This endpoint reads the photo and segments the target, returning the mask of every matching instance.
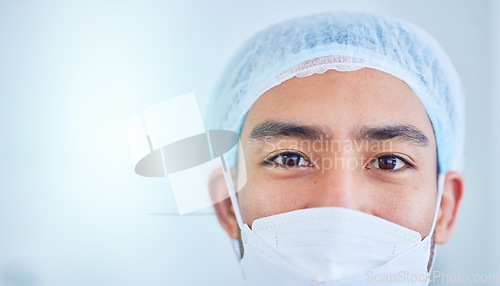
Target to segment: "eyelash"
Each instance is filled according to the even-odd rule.
[[[311,163],[311,160],[307,156],[300,152],[292,150],[281,150],[276,153],[271,155],[271,158],[265,160],[262,163],[263,166],[268,166],[270,165],[285,168],[312,167],[316,167]],[[417,167],[407,159],[400,155],[393,153],[384,153],[376,156],[369,161],[368,162],[366,167],[371,170],[370,164],[376,160],[385,157],[393,157],[401,161],[406,165],[397,169],[389,169],[373,168],[373,169],[377,169],[382,171],[391,172],[399,172],[404,171],[408,169],[414,169]],[[283,164],[274,162],[279,156],[283,156],[285,155],[296,155],[300,157],[299,162],[303,159],[309,164],[307,165],[287,166]]]
[[[292,150],[281,150],[276,153],[271,155],[271,158],[267,159],[261,163],[264,166],[269,166],[269,165],[286,168],[291,168],[310,167],[314,167],[314,165],[312,164],[310,159],[304,154],[300,152]],[[274,162],[279,156],[283,156],[285,155],[296,155],[305,160],[309,165],[286,166],[286,165],[280,163]]]
[[[368,166],[376,160],[379,160],[380,158],[387,157],[394,157],[402,161],[402,162],[406,165],[400,168],[391,170],[392,169],[386,170],[378,168],[374,168],[374,169],[378,169],[382,171],[393,172],[398,172],[405,171],[409,169],[414,169],[416,168],[415,164],[411,163],[409,160],[398,154],[392,153],[384,153],[376,156],[369,161],[366,168],[370,169],[372,168]]]

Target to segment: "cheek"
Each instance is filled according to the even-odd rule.
[[[308,198],[303,194],[307,193],[306,187],[302,184],[294,184],[284,180],[273,180],[267,179],[265,175],[257,175],[249,175],[246,185],[242,188],[238,194],[239,202],[243,221],[249,225],[256,219],[273,215],[290,211],[304,208],[306,204],[304,198]]]
[[[419,232],[423,238],[428,235],[431,227],[434,213],[436,191],[430,186],[406,186],[408,187],[403,187],[394,195],[383,198],[379,198],[380,201],[378,205],[382,206],[374,214],[378,216],[405,227]]]

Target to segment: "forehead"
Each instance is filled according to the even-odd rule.
[[[369,126],[396,125],[410,125],[419,128],[434,144],[434,136],[431,123],[424,107],[412,89],[401,80],[378,70],[365,68],[356,71],[344,72],[330,70],[322,74],[317,74],[304,78],[293,78],[266,92],[256,101],[247,114],[241,133],[242,140],[246,140],[255,126],[269,120],[292,122],[300,124],[312,124],[325,127],[324,130],[330,130],[333,136],[344,136],[355,133],[359,129]]]

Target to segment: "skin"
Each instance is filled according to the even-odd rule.
[[[437,156],[435,139],[431,123],[422,104],[414,92],[401,80],[380,71],[367,68],[349,72],[340,72],[333,70],[303,78],[293,78],[264,93],[249,110],[241,131],[241,154],[245,160],[238,160],[238,174],[237,179],[238,199],[243,221],[251,227],[254,220],[264,217],[299,209],[331,206],[349,208],[382,218],[418,232],[423,239],[429,234],[434,216],[437,190]],[[434,236],[437,243],[444,243],[449,239],[463,191],[462,176],[456,172],[448,172],[446,178]],[[238,238],[239,230],[230,201],[226,199],[214,204],[219,222],[231,238]],[[276,127],[277,123],[289,125],[311,127],[324,133],[325,138],[307,139],[290,132],[276,136],[268,129],[258,128],[264,125]],[[359,135],[368,129],[384,130],[388,128],[401,126],[412,131],[395,136],[383,136]],[[211,193],[228,194],[220,170],[214,170],[209,183]],[[315,148],[303,142],[316,142]],[[242,184],[242,175],[246,175],[246,184]]]

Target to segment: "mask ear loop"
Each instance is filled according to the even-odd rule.
[[[223,154],[220,158],[222,163],[223,169],[223,173],[228,191],[230,200],[233,207],[233,211],[234,211],[238,226],[239,226],[240,230],[243,229],[243,223],[239,207],[233,182],[232,177],[228,168]],[[232,239],[233,249],[236,255],[238,260],[241,259],[241,254],[239,240],[237,239]]]
[[[432,235],[434,234],[436,223],[437,225],[437,219],[442,199],[444,184],[445,178],[445,174],[440,173],[438,176],[438,191],[436,200],[435,211],[432,226],[428,235],[432,240]],[[437,251],[437,245],[435,245],[430,267],[429,270],[429,274],[431,270],[432,271],[434,264]]]

